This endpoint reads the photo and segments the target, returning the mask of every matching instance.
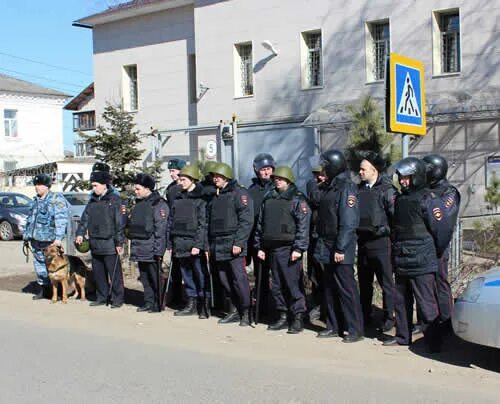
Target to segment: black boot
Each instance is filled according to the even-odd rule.
[[[240,320],[239,312],[235,306],[231,304],[229,313],[223,318],[218,321],[218,323],[223,324],[237,322]]]
[[[175,312],[174,311],[174,316],[188,316],[197,314],[197,311],[196,298],[189,297],[186,306],[182,309]]]
[[[266,328],[269,330],[279,330],[287,328],[288,325],[287,320],[287,313],[285,312],[280,312],[280,316],[278,320],[271,324]]]
[[[295,314],[294,318],[288,329],[287,333],[290,334],[297,334],[303,331],[304,327],[304,321],[303,323],[304,313],[298,313],[296,314]]]
[[[247,309],[243,310],[240,321],[239,326],[250,326],[250,320],[249,311],[250,310]]]
[[[51,297],[51,286],[49,285],[38,285],[38,292],[31,298],[34,300],[46,299],[50,299]]]
[[[199,319],[208,319],[210,316],[210,298],[198,298],[198,307]]]

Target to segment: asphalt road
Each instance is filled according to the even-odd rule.
[[[89,403],[224,402],[448,402],[498,402],[500,382],[497,366],[499,356],[493,357],[492,370],[448,363],[441,357],[430,358],[402,348],[382,348],[380,343],[367,339],[357,344],[343,344],[338,338],[319,342],[310,330],[296,336],[267,331],[260,325],[255,329],[216,324],[216,319],[174,318],[171,311],[156,315],[137,313],[131,305],[115,311],[105,307],[90,308],[84,303],[72,301],[67,305],[52,305],[45,301],[32,302],[30,295],[1,291],[0,296],[0,369],[0,401],[7,403],[55,402]],[[484,355],[495,355],[496,350],[487,350]]]

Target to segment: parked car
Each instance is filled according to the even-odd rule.
[[[500,267],[495,267],[483,273],[482,273],[470,282],[455,304],[452,318],[453,328],[457,336],[467,341],[487,346],[500,348]]]
[[[90,194],[83,192],[64,192],[63,195],[68,202],[69,206],[69,217],[66,237],[65,254],[71,256],[78,256],[83,255],[77,251],[73,243],[76,236],[75,234],[79,224],[81,216],[89,200]]]
[[[11,240],[17,237],[21,237],[24,231],[31,204],[31,199],[25,195],[17,193],[7,192],[0,192],[0,240],[6,241]]]

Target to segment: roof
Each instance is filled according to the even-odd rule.
[[[194,0],[133,0],[110,7],[104,11],[74,21],[73,25],[91,28],[95,25],[112,22],[155,12],[173,8],[185,6],[190,4],[194,4]]]
[[[56,90],[51,89],[26,81],[18,79],[8,75],[0,74],[0,92],[21,93],[33,94],[51,96],[56,96],[60,97],[69,98],[70,96]]]
[[[93,82],[89,85],[77,95],[73,98],[65,105],[63,109],[68,110],[74,111],[78,111],[80,108],[81,103],[90,97],[91,97],[93,98],[94,94],[94,84]]]

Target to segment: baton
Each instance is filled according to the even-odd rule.
[[[108,289],[108,293],[106,301],[106,306],[108,306],[110,304],[111,300],[112,289],[116,272],[117,266],[118,266],[119,256],[120,255],[116,254],[116,258],[113,271],[111,278],[111,284],[109,288]]]
[[[169,270],[167,281],[164,289],[161,294],[161,299],[160,297],[161,305],[162,307],[166,301],[166,299],[169,287],[171,281],[172,271],[172,265],[173,255],[172,253],[170,261],[168,266]]]
[[[157,297],[158,309],[160,313],[162,310],[162,296],[161,289],[162,291],[161,284],[161,274],[162,268],[163,256],[159,256],[159,259],[156,261],[157,269],[158,284],[157,289]]]
[[[213,310],[214,306],[215,308],[214,297],[213,280],[210,263],[210,260],[208,252],[207,251],[205,255],[206,259],[207,271],[209,276],[210,288],[211,298],[210,296],[211,307]]]
[[[260,302],[261,289],[262,275],[262,261],[261,259],[257,257],[257,260],[254,261],[257,265],[258,270],[257,275],[256,296],[256,301],[255,310],[256,308],[255,317],[255,324],[257,325],[259,320]]]

